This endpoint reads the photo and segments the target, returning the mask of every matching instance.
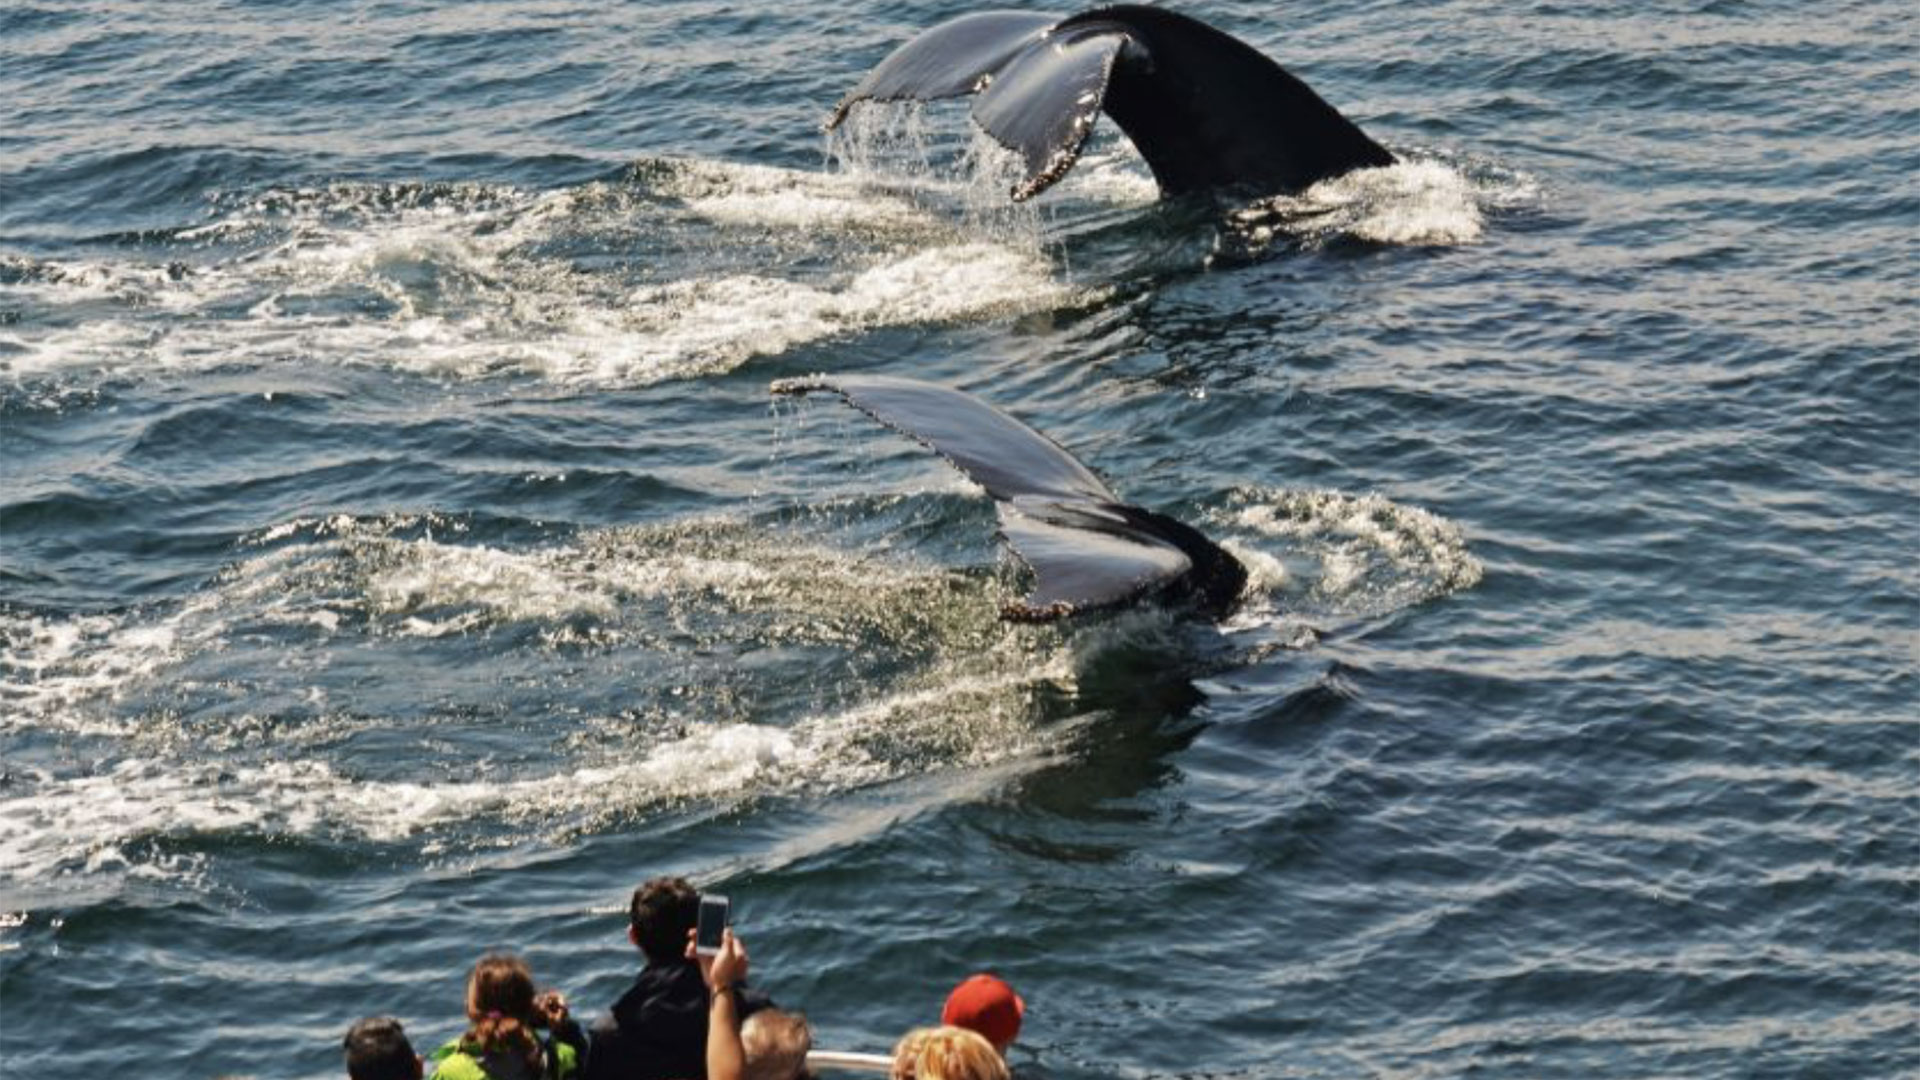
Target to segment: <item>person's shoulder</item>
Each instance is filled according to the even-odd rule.
[[[456,1038],[444,1044],[428,1056],[428,1063],[432,1065],[432,1070],[428,1075],[429,1080],[488,1080],[479,1062],[460,1048],[460,1039]]]
[[[774,1001],[766,991],[740,984],[735,990],[738,1011],[742,1020],[753,1013],[765,1009],[776,1007]]]
[[[591,1040],[596,1043],[605,1038],[618,1038],[621,1033],[621,1027],[617,1014],[613,1011],[608,1011],[595,1018],[588,1026],[588,1033]]]
[[[586,1051],[577,1074],[589,1080],[624,1077],[631,1069],[634,1050],[629,1033],[622,1027],[616,1014],[609,1012],[596,1018],[589,1027]]]

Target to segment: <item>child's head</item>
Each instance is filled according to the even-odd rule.
[[[369,1017],[352,1024],[343,1041],[347,1071],[351,1080],[418,1080],[422,1072],[422,1063],[415,1053],[399,1021],[391,1017]]]
[[[489,953],[475,965],[467,984],[466,1007],[470,1027],[462,1041],[465,1048],[480,1052],[523,1052],[532,1060],[537,1060],[541,1052],[534,1030],[538,1025],[535,1003],[535,985],[528,966],[517,956],[505,953]]]
[[[744,1080],[795,1080],[805,1074],[806,1058],[812,1046],[811,1029],[804,1014],[773,1008],[762,1008],[748,1016],[741,1029],[741,1039],[745,1063]]]
[[[1010,1074],[1004,1059],[984,1037],[975,1032],[951,1026],[912,1030],[897,1043],[891,1074],[892,1080],[1010,1080]]]

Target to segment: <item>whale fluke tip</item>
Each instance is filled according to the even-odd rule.
[[[1104,482],[1050,439],[1003,412],[961,391],[895,376],[818,376],[782,379],[770,384],[772,393],[789,395],[828,390],[882,423],[930,447],[994,498],[1002,537],[1034,574],[1030,596],[1001,606],[1001,618],[1018,622],[1047,622],[1156,595],[1180,599],[1211,615],[1224,614],[1236,601],[1247,574],[1237,559],[1190,527],[1164,515],[1120,502]]]

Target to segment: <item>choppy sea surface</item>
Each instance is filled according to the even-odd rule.
[[[818,129],[837,98],[898,42],[966,7],[912,0],[882,4],[12,1],[0,8],[0,1071],[11,1077],[332,1077],[350,1020],[393,1012],[424,1049],[460,1031],[463,973],[486,948],[516,947],[587,1016],[607,1007],[636,968],[622,905],[643,877],[677,872],[731,895],[762,986],[811,1015],[823,1046],[883,1052],[969,970],[998,969],[1030,1003],[1014,1066],[1023,1078],[1920,1076],[1920,193],[1911,5],[1868,2],[1183,4],[1282,61],[1402,160],[1246,211],[1167,203],[1111,123],[1060,188],[1015,210],[960,108],[871,109],[834,145]],[[930,454],[831,401],[771,402],[771,380],[822,371],[909,375],[966,388],[1049,433],[1133,500],[1200,525],[1253,569],[1244,605],[1219,626],[1151,608],[1039,628],[996,620],[1022,575],[994,540],[990,502]]]

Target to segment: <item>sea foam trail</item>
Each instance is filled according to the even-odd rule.
[[[522,840],[693,800],[725,800],[850,787],[1023,756],[1046,742],[1032,723],[1034,685],[1072,679],[1070,654],[1029,650],[1028,639],[997,623],[987,578],[961,592],[947,573],[816,546],[726,520],[604,529],[556,546],[515,550],[433,539],[414,518],[293,522],[253,539],[256,550],[182,604],[66,620],[0,614],[0,685],[9,736],[48,734],[87,752],[12,760],[0,798],[0,877],[19,882],[140,874],[199,873],[205,860],[180,857],[212,838],[234,836],[322,841],[342,837],[451,850]],[[759,663],[813,663],[840,652],[897,651],[905,658],[888,677],[859,680],[860,696],[796,692],[774,707],[739,709],[722,680],[641,680],[615,695],[632,713],[545,716],[548,752],[501,759],[491,751],[502,716],[413,707],[406,716],[382,715],[376,694],[306,685],[372,642],[455,638],[468,643],[443,663],[460,667],[489,654],[536,679],[570,680],[581,671],[672,671],[753,651]],[[452,674],[427,661],[394,699]],[[398,731],[412,749],[402,758],[366,749]],[[254,674],[236,688],[222,676],[234,664]],[[255,712],[264,701],[295,703],[272,715]]]
[[[235,364],[338,363],[465,378],[520,372],[569,383],[633,385],[725,372],[755,357],[887,326],[1003,318],[1082,302],[1091,294],[1062,282],[1038,243],[1016,232],[983,235],[940,223],[914,202],[875,192],[853,177],[702,162],[653,163],[630,183],[598,183],[546,194],[474,185],[355,185],[276,191],[216,209],[214,220],[174,233],[158,256],[168,262],[11,260],[0,274],[0,300],[28,315],[0,329],[0,373],[31,379],[82,371],[192,371]],[[638,266],[623,259],[634,236],[682,240],[683,250]],[[822,255],[796,274],[773,273],[792,244]],[[729,270],[740,251],[766,255]],[[592,269],[568,253],[595,249]]]
[[[632,815],[688,800],[738,800],[872,785],[935,768],[974,768],[1037,753],[1046,742],[1026,718],[1027,688],[1064,671],[1042,670],[937,673],[927,685],[843,710],[808,716],[787,727],[735,722],[693,726],[685,735],[638,747],[618,747],[582,755],[543,775],[464,764],[453,775],[430,779],[368,777],[327,759],[182,753],[130,756],[78,773],[26,767],[13,774],[0,802],[0,879],[24,884],[134,872],[160,876],[204,866],[168,850],[231,836],[323,841],[347,838],[382,843],[417,843],[430,853],[501,842],[500,828],[516,840]],[[473,830],[477,822],[496,835],[484,838]]]
[[[1054,633],[1006,627],[995,617],[1009,572],[957,576],[893,554],[852,553],[724,519],[586,531],[566,543],[518,549],[457,542],[458,530],[401,517],[290,522],[252,538],[241,561],[183,603],[66,620],[11,615],[0,621],[0,683],[11,735],[53,731],[89,746],[86,760],[17,761],[0,793],[0,863],[13,881],[201,872],[204,861],[180,856],[213,837],[352,838],[448,851],[539,837],[685,802],[835,790],[1042,754],[1063,735],[1035,726],[1036,687],[1067,688],[1109,648],[1165,631],[1165,615],[1152,609]],[[811,667],[840,652],[849,666],[891,652],[903,666],[850,701],[802,692],[768,714],[701,697],[663,686],[635,686],[637,714],[552,717],[552,752],[501,761],[460,749],[467,737],[487,739],[487,716],[382,716],[338,692],[316,693],[302,681],[372,640],[467,641],[451,665],[497,650],[537,678],[588,669],[677,671],[771,642]],[[1206,518],[1253,570],[1253,606],[1372,613],[1472,585],[1480,571],[1452,524],[1375,496],[1241,490]],[[399,729],[416,730],[423,751],[402,761],[355,749],[359,740]],[[257,673],[232,701],[220,672],[231,662]],[[298,703],[282,716],[247,711],[266,700]],[[173,705],[151,711],[138,703],[162,687]],[[270,648],[278,664],[253,663],[240,653]]]

